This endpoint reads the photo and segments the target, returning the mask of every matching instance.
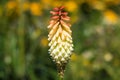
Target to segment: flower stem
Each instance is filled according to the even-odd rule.
[[[63,77],[59,75],[59,80],[63,80],[64,77]]]

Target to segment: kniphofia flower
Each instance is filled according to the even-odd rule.
[[[69,23],[70,19],[71,18],[67,16],[68,14],[68,13],[64,11],[64,7],[62,5],[61,7],[57,7],[53,9],[54,10],[49,12],[52,14],[52,15],[49,26],[48,25],[49,33],[48,37],[49,43],[49,47],[50,47],[49,51],[50,55],[55,63],[57,64],[58,71],[60,76],[63,77],[64,73],[65,67],[69,60],[72,53],[73,49],[72,37],[71,36],[72,32],[70,28],[72,26]]]

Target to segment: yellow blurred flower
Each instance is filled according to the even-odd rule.
[[[0,15],[1,17],[3,13],[2,8],[0,5]]]
[[[116,24],[118,20],[118,18],[119,18],[117,14],[111,10],[108,10],[103,13],[104,15],[104,19],[105,23],[110,24]]]
[[[52,0],[40,0],[42,3],[47,5],[51,4]]]
[[[24,11],[29,10],[30,4],[29,2],[25,2],[24,4],[23,2],[23,9]]]
[[[105,5],[112,5],[110,4],[114,5],[112,4],[116,5],[120,4],[120,0],[105,0],[105,3],[108,3]]]
[[[83,61],[83,65],[86,66],[90,66],[91,65],[89,60],[85,59]]]
[[[76,1],[69,1],[65,3],[65,6],[67,10],[71,12],[76,11],[78,7],[77,5],[78,4],[74,2]]]
[[[53,6],[55,1],[49,0],[40,0],[40,2],[44,9],[49,9],[52,4]]]
[[[46,47],[48,45],[48,41],[47,37],[43,37],[40,42],[41,46]]]
[[[106,54],[105,52],[104,59],[104,60],[109,62],[110,61],[113,59],[113,55],[111,53],[107,52]]]
[[[13,1],[8,1],[8,3],[6,5],[7,10],[15,9],[17,6],[17,2]]]
[[[91,5],[92,7],[98,10],[104,10],[106,7],[105,3],[101,1],[96,0],[92,2]]]
[[[32,39],[35,39],[39,37],[41,33],[40,29],[36,29],[34,32],[33,31],[31,35]]]
[[[61,6],[62,2],[60,1],[56,1],[58,0],[54,1],[51,5],[51,6],[56,7],[57,7]]]
[[[40,16],[42,13],[42,9],[39,3],[35,2],[34,2],[30,4],[30,10],[32,14],[36,16]]]
[[[75,53],[73,53],[71,57],[71,61],[76,61],[78,59],[78,55]]]

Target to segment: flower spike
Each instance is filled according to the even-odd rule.
[[[60,76],[63,77],[66,64],[67,64],[71,56],[73,49],[72,37],[71,36],[72,32],[70,28],[72,26],[69,23],[70,19],[71,18],[67,16],[68,14],[68,13],[64,11],[64,6],[60,6],[62,7],[57,7],[53,9],[54,10],[49,12],[52,14],[52,15],[49,26],[48,25],[49,32],[48,36],[49,44],[48,44],[50,48],[49,51],[50,55],[55,63],[57,64],[58,71]]]

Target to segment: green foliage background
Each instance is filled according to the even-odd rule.
[[[71,18],[71,20],[73,35],[72,34],[74,45],[74,51],[71,60],[67,66],[65,73],[65,79],[63,80],[119,80],[120,72],[120,16],[120,0],[0,0],[0,80],[57,80],[58,78],[56,67],[54,63],[52,61],[48,53],[48,48],[47,43],[48,45],[47,36],[48,32],[47,27],[49,24],[50,16],[49,11],[53,9],[54,7],[62,5],[66,7],[66,11],[68,11]]]

